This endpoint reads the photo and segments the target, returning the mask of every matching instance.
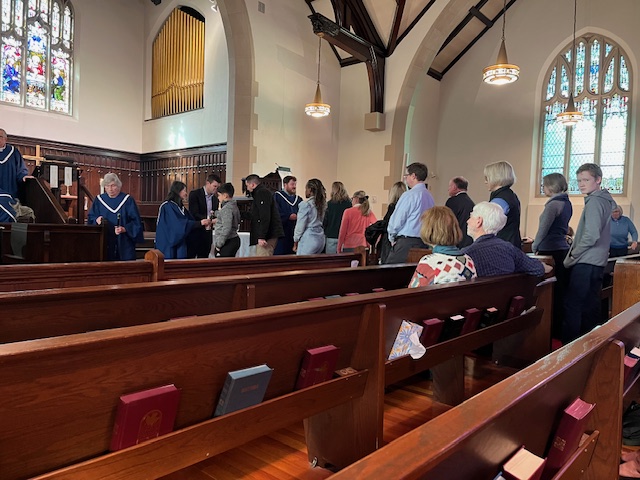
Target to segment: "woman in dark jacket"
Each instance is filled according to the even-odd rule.
[[[484,169],[485,182],[491,192],[490,197],[490,202],[499,204],[507,217],[507,222],[505,226],[501,231],[497,233],[497,237],[511,243],[519,249],[521,248],[520,222],[521,209],[519,200],[516,194],[512,191],[511,187],[516,181],[516,177],[512,165],[507,162],[502,161],[487,165]]]
[[[567,193],[568,185],[564,175],[557,173],[553,173],[543,177],[543,189],[546,196],[551,197],[546,203],[539,220],[538,232],[532,245],[532,251],[537,254],[553,256],[555,264],[555,275],[557,280],[554,286],[554,293],[553,338],[560,338],[562,329],[563,307],[564,293],[568,283],[568,271],[564,266],[563,262],[569,250],[569,244],[566,239],[569,229],[568,225],[573,213],[572,206]]]
[[[327,210],[323,222],[323,226],[326,238],[326,244],[325,253],[330,254],[337,253],[338,237],[343,214],[345,210],[352,207],[351,199],[342,182],[337,181],[332,183],[331,197],[327,204]]]

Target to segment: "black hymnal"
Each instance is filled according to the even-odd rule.
[[[465,322],[465,317],[462,315],[453,315],[445,320],[444,326],[439,341],[444,341],[455,338],[459,336],[462,330],[462,328]]]
[[[499,312],[497,308],[493,307],[489,307],[483,312],[479,328],[485,328],[493,325],[499,322]]]

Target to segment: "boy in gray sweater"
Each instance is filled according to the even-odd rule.
[[[215,257],[235,257],[241,243],[237,232],[240,221],[240,213],[236,202],[233,198],[235,191],[232,183],[226,183],[218,187],[217,193],[221,208],[217,211],[215,229],[214,241],[215,245]]]
[[[563,343],[568,343],[591,330],[600,323],[600,297],[604,268],[607,264],[610,241],[610,228],[611,212],[616,204],[607,190],[601,189],[602,171],[598,165],[591,163],[580,165],[576,173],[580,192],[586,194],[584,209],[578,225],[575,237],[567,256],[564,261],[564,266],[571,269],[568,289],[565,298],[565,314],[562,331]]]

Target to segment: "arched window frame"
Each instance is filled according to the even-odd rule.
[[[538,195],[542,197],[542,176],[555,172],[564,174],[569,184],[569,194],[579,195],[575,172],[580,164],[590,162],[599,164],[603,170],[603,188],[609,188],[613,195],[625,195],[627,187],[633,77],[628,55],[616,42],[601,34],[586,34],[576,38],[576,52],[584,51],[584,55],[574,55],[571,44],[566,46],[551,64],[544,78],[542,97],[540,150],[538,164]],[[573,72],[574,88],[573,92],[577,109],[585,114],[584,123],[568,128],[556,123],[555,116],[566,109],[569,93],[569,72]],[[605,133],[603,128],[606,120],[621,121],[623,116],[626,123],[623,128]],[[624,148],[616,152],[606,151],[606,145],[621,142],[612,142],[613,134],[623,137]],[[584,60],[579,62],[574,72],[574,56]],[[605,107],[611,110],[605,119]],[[626,75],[621,75],[623,61]],[[590,141],[580,142],[582,138]]]
[[[0,72],[2,80],[0,87],[0,104],[16,106],[37,110],[72,115],[73,111],[72,93],[75,13],[70,0],[0,0]]]

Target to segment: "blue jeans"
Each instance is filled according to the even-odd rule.
[[[338,238],[332,238],[326,237],[326,242],[325,253],[329,254],[333,254],[337,253]]]
[[[569,283],[565,294],[563,326],[562,331],[562,340],[565,344],[570,342],[590,331],[600,323],[601,319],[600,313],[601,307],[600,293],[601,295],[604,267],[578,263],[572,267],[569,274]]]

